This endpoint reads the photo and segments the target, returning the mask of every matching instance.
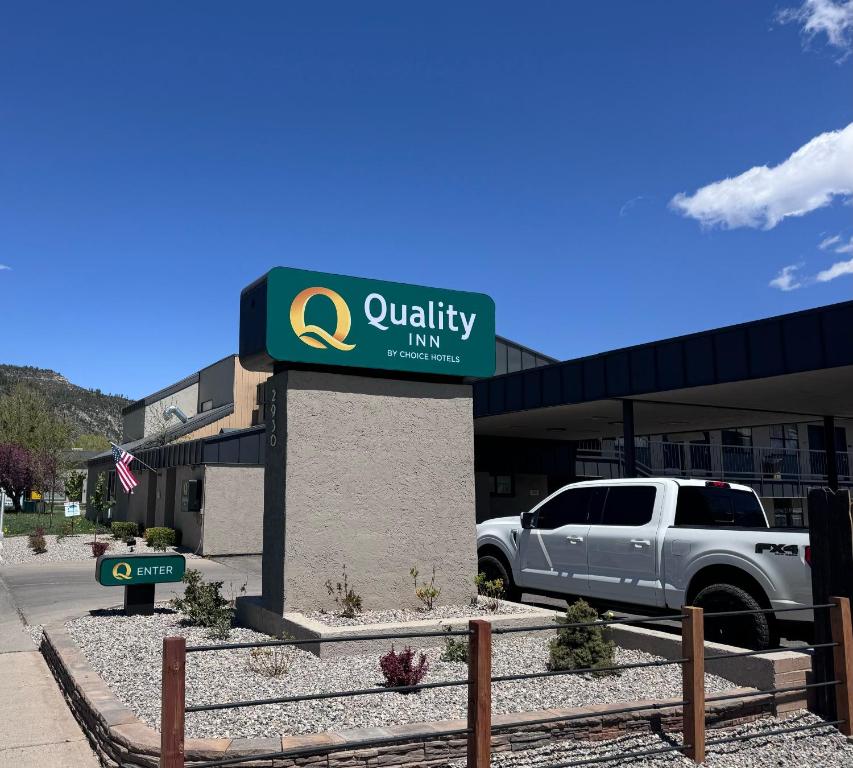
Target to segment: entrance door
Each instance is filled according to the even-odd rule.
[[[663,604],[663,595],[658,574],[658,528],[662,509],[664,489],[660,484],[647,483],[643,484],[619,484],[608,487],[600,518],[592,518],[589,533],[589,594],[594,597],[630,603]]]
[[[587,594],[587,539],[589,528],[589,511],[591,498],[595,489],[587,487],[569,488],[552,494],[534,509],[533,529],[520,531],[519,548],[521,571],[519,584],[533,589],[581,596]]]

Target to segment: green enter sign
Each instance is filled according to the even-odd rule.
[[[98,558],[96,565],[96,581],[103,586],[128,586],[174,582],[182,581],[185,571],[185,559],[184,555],[166,554],[154,554],[136,555],[103,555]]]

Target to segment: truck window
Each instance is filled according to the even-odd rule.
[[[758,528],[763,528],[767,526],[760,504],[755,494],[749,491],[728,488],[701,486],[683,486],[679,488],[676,509],[675,526],[732,526]]]
[[[652,486],[637,486],[620,485],[608,487],[600,524],[614,526],[641,526],[649,523],[653,516],[656,493],[656,488]]]
[[[588,523],[588,515],[589,503],[593,489],[584,487],[564,491],[543,504],[537,512],[536,528],[551,530],[566,525],[584,525]]]

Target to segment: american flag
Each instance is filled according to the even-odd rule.
[[[132,454],[113,444],[112,449],[113,456],[116,464],[116,472],[126,493],[132,493],[133,489],[138,485],[138,482],[128,467],[135,457]]]

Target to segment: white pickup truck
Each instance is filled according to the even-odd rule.
[[[684,605],[702,606],[707,612],[805,607],[812,604],[809,537],[807,532],[770,528],[760,501],[751,487],[715,481],[640,478],[579,482],[563,487],[520,516],[487,520],[477,526],[479,570],[491,578],[502,578],[509,599],[518,599],[521,592],[585,599],[594,604],[622,607],[640,614],[672,612]],[[777,643],[777,620],[773,613],[706,621],[706,634],[719,642],[763,649]],[[812,621],[812,610],[780,613],[779,618],[788,621]]]

